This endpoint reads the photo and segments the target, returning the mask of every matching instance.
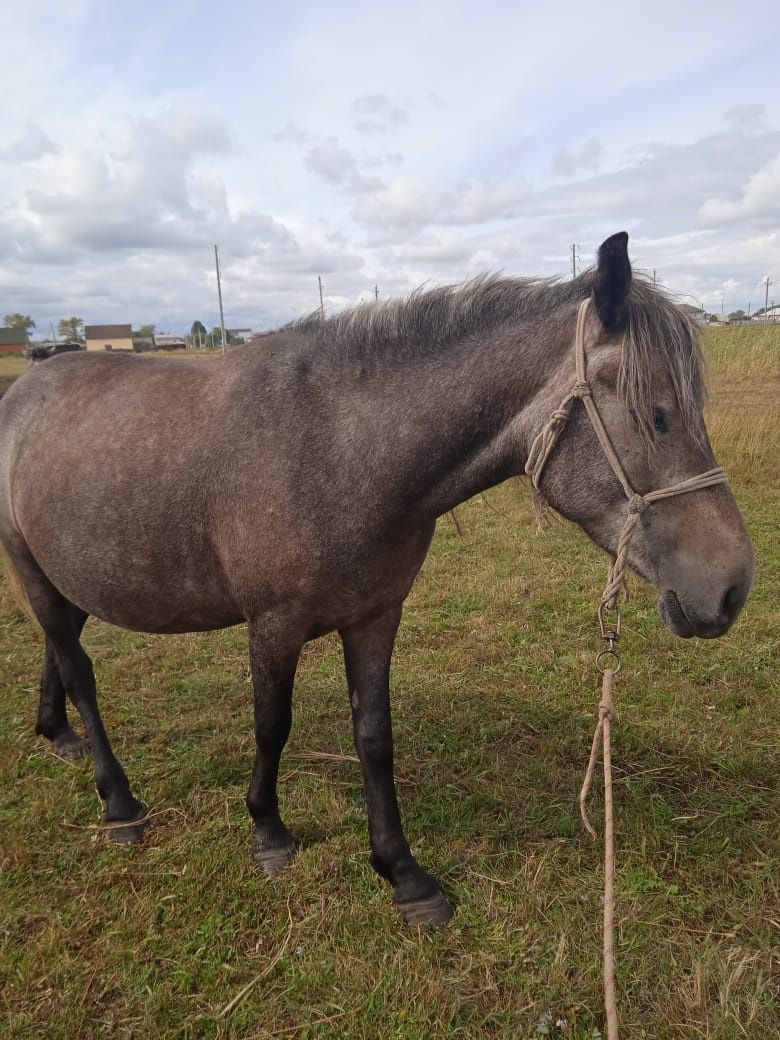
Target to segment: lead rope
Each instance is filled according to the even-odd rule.
[[[589,299],[584,299],[578,310],[575,341],[576,383],[531,444],[525,470],[532,480],[537,518],[541,520],[546,505],[540,485],[543,470],[569,418],[574,401],[581,400],[606,457],[628,500],[628,510],[598,609],[598,619],[601,636],[607,645],[596,655],[596,666],[602,674],[602,692],[590,756],[579,798],[581,816],[588,833],[596,840],[597,835],[587,816],[586,803],[591,789],[600,749],[602,753],[604,781],[604,901],[603,924],[603,981],[608,1040],[619,1040],[615,976],[614,935],[615,871],[611,744],[611,725],[615,717],[612,689],[613,680],[621,665],[618,645],[621,633],[620,602],[627,599],[626,576],[630,543],[641,514],[652,502],[726,482],[726,473],[718,467],[673,485],[642,495],[636,493],[627,478],[594,402],[586,374],[585,329]]]
[[[588,818],[586,810],[586,800],[591,788],[600,746],[603,748],[604,796],[604,895],[603,918],[603,981],[608,1040],[618,1040],[618,1025],[615,974],[614,943],[614,882],[615,870],[611,751],[611,723],[614,717],[614,705],[612,699],[612,679],[619,667],[619,656],[616,667],[607,667],[603,669],[601,701],[599,705],[599,719],[592,743],[590,758],[579,798],[581,815],[584,824],[593,839],[597,841],[597,835]],[[617,650],[613,648],[612,653],[617,654]]]

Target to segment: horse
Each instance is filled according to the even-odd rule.
[[[437,880],[416,861],[404,833],[394,784],[389,669],[403,604],[428,551],[438,518],[468,498],[523,472],[531,450],[575,380],[574,326],[581,329],[589,374],[569,401],[568,421],[548,448],[539,488],[549,504],[613,557],[628,508],[621,480],[642,492],[678,481],[690,493],[655,502],[639,514],[626,562],[658,590],[660,619],[679,637],[718,638],[731,627],[747,598],[755,575],[752,545],[737,505],[714,460],[702,414],[705,390],[696,330],[669,296],[632,272],[625,232],[603,241],[594,267],[570,281],[488,275],[458,285],[419,290],[406,299],[360,305],[329,318],[317,313],[214,361],[190,361],[101,354],[58,357],[23,374],[0,404],[0,541],[46,639],[36,731],[51,741],[58,755],[79,755],[88,749],[67,720],[66,694],[83,719],[108,833],[119,842],[139,841],[149,820],[110,744],[99,713],[93,669],[79,639],[88,615],[136,631],[174,634],[246,623],[254,700],[255,757],[246,802],[254,827],[251,849],[257,867],[274,875],[292,863],[297,845],[279,813],[276,779],[290,727],[294,676],[303,644],[336,630],[342,642],[355,745],[363,772],[373,868],[392,885],[394,903],[407,922],[436,927],[453,913]],[[579,401],[587,390],[626,480],[619,479]],[[721,474],[715,486],[688,486],[703,469]]]
[[[52,346],[35,344],[30,346],[24,353],[33,364],[66,353],[73,353],[85,351],[85,348],[81,343],[73,341],[66,341],[61,343],[57,343]]]

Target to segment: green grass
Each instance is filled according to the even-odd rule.
[[[0,354],[0,380],[5,384],[10,382],[22,375],[28,368],[30,362],[20,353],[18,354]],[[172,350],[168,351],[162,350],[151,353],[147,356],[178,357],[195,358],[199,360],[221,356],[221,349],[211,350],[204,349],[200,350]]]
[[[0,380],[7,381],[15,379],[25,371],[29,363],[21,353],[17,354],[2,353],[0,356]]]
[[[537,538],[526,490],[513,483],[458,510],[462,536],[446,518],[408,605],[398,642],[393,678],[398,779],[407,832],[422,862],[438,874],[458,908],[453,923],[440,933],[424,936],[404,927],[392,908],[388,890],[371,871],[358,765],[353,763],[348,708],[338,642],[329,638],[307,646],[299,673],[293,734],[283,762],[282,809],[304,848],[291,871],[274,881],[253,872],[248,853],[250,830],[243,800],[252,758],[251,699],[243,629],[180,637],[139,636],[90,621],[84,639],[96,665],[106,726],[136,788],[157,814],[142,847],[116,848],[103,839],[91,764],[59,762],[33,733],[40,655],[39,639],[0,593],[0,1034],[5,1038],[393,1038],[535,1038],[552,1013],[551,1036],[590,1040],[601,1025],[600,850],[583,834],[575,807],[597,704],[593,607],[604,581],[605,558],[574,529],[557,525]],[[618,846],[618,980],[623,1036],[656,1040],[768,1038],[778,1033],[778,928],[780,924],[780,736],[776,653],[780,637],[778,518],[778,369],[759,360],[754,382],[738,379],[744,343],[706,339],[714,380],[712,419],[716,449],[726,465],[755,542],[759,565],[756,589],[735,632],[715,642],[677,641],[657,622],[652,593],[635,582],[627,621],[615,745]],[[244,998],[223,1018],[219,1013],[248,985]]]
[[[780,354],[780,324],[729,326],[723,328],[711,327],[705,330],[703,339],[706,356],[712,369],[721,379],[729,382],[756,383],[765,378],[777,379]]]

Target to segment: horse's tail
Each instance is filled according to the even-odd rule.
[[[40,629],[40,624],[30,603],[19,574],[2,544],[0,542],[0,561],[5,571],[11,596],[19,609],[34,626]]]

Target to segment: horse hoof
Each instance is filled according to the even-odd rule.
[[[71,729],[56,738],[53,742],[52,747],[55,754],[62,758],[77,759],[87,756],[90,752],[89,743]]]
[[[437,893],[429,898],[400,903],[396,901],[396,906],[406,923],[412,925],[422,925],[430,929],[435,930],[446,924],[453,917],[453,909],[442,893]]]
[[[275,876],[281,873],[293,862],[296,852],[295,844],[278,847],[268,848],[253,847],[252,854],[256,866],[270,876]]]
[[[132,819],[124,821],[111,821],[106,823],[106,828],[112,841],[117,844],[128,844],[139,843],[142,839],[149,820],[146,809],[142,808]]]

